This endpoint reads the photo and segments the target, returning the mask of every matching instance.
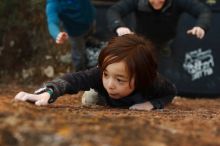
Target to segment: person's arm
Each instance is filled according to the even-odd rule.
[[[134,94],[133,97],[136,101],[136,103],[138,99],[146,99],[146,101],[144,102],[140,102],[129,107],[129,109],[134,110],[144,110],[149,111],[155,109],[162,109],[167,105],[172,102],[173,99],[176,95],[176,89],[175,85],[170,82],[164,78],[159,75],[158,77],[151,88],[147,89],[148,95],[144,95],[147,96],[149,96],[144,98],[144,96],[138,93]]]
[[[140,103],[135,104],[129,107],[129,109],[134,110],[144,110],[149,111],[155,109],[162,109],[167,105],[172,102],[172,101],[176,94],[176,87],[171,83],[165,80],[162,80],[155,84],[155,85],[152,90],[154,90],[153,93],[148,101]],[[136,99],[141,98],[139,97],[144,95],[138,94],[133,95],[137,97],[135,97]]]
[[[21,92],[16,95],[15,98],[16,100],[27,101],[35,102],[36,105],[46,105],[49,103],[53,103],[58,97],[63,95],[66,94],[73,94],[78,92],[81,91],[89,90],[91,88],[95,88],[98,86],[100,77],[100,72],[98,68],[94,67],[92,69],[75,73],[69,74],[67,74],[62,77],[48,82],[44,84],[41,88],[36,91],[35,90],[35,94],[30,94],[25,92]]]
[[[114,32],[118,34],[118,36],[120,32],[117,32],[117,28],[123,28],[122,31],[131,32],[129,28],[128,29],[122,19],[127,15],[132,12],[137,8],[138,0],[121,0],[109,8],[107,12],[107,16],[108,26],[112,32]]]
[[[152,90],[153,90],[152,93],[152,98],[148,101],[153,105],[154,109],[161,109],[165,107],[167,105],[172,102],[173,98],[176,96],[177,92],[177,90],[174,84],[169,81],[163,77],[161,76],[159,76],[155,82],[153,87]]]
[[[195,24],[193,28],[189,29],[187,32],[187,34],[191,34],[196,36],[198,38],[202,39],[205,35],[209,28],[211,24],[211,18],[212,14],[211,11],[208,6],[207,6],[201,2],[196,0],[184,0],[186,1],[177,0],[177,4],[182,10],[182,11],[187,13],[191,15],[197,19]]]
[[[47,18],[48,28],[50,34],[53,38],[57,44],[62,44],[67,40],[69,36],[68,36],[67,32],[61,32],[59,26],[60,21],[59,23],[60,20],[58,14],[58,7],[59,7],[57,3],[57,0],[47,0],[46,11]]]
[[[154,82],[154,84],[150,87],[147,90],[146,88],[147,95],[143,95],[139,93],[136,93],[131,95],[133,99],[134,99],[136,104],[133,104],[133,105],[129,107],[129,109],[134,110],[144,110],[149,111],[155,109],[162,109],[167,105],[172,102],[173,98],[175,97],[177,92],[176,89],[175,85],[163,77],[158,74],[158,76]]]
[[[46,6],[46,10],[47,20],[48,28],[50,35],[54,38],[52,39],[56,40],[58,35],[60,32],[60,20],[58,14],[58,7],[59,7],[57,3],[57,0],[47,0]]]

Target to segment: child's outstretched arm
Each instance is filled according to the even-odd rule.
[[[54,102],[58,99],[57,98],[65,94],[74,94],[80,91],[86,91],[91,89],[89,88],[95,88],[100,85],[96,85],[100,82],[98,82],[100,76],[100,72],[98,68],[96,67],[95,67],[88,70],[72,73],[67,74],[59,78],[53,80],[46,83],[39,89],[33,94],[32,94],[25,92],[19,92],[15,97],[16,100],[33,102],[37,105],[46,105]]]
[[[58,97],[63,95],[63,94],[67,93],[68,88],[71,88],[68,82],[60,78],[56,79],[46,83],[40,88],[34,92],[34,94],[29,93],[25,92],[20,92],[15,96],[15,100],[26,101],[36,103],[34,104],[40,106],[43,105],[47,105],[56,101]]]

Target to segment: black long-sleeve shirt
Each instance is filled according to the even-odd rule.
[[[166,0],[165,4],[161,10],[154,10],[150,4],[149,5],[149,0],[122,0],[110,7],[107,13],[107,17],[109,28],[114,32],[119,27],[126,27],[126,25],[123,21],[122,18],[134,11],[136,18],[136,32],[145,36],[150,39],[156,43],[167,43],[170,39],[174,38],[176,34],[176,30],[179,19],[182,13],[186,12],[197,19],[195,26],[202,27],[206,32],[210,26],[211,20],[211,10],[205,5],[197,0]]]
[[[158,76],[151,87],[146,88],[145,93],[139,93],[135,91],[128,96],[120,99],[112,99],[108,94],[106,90],[103,85],[101,75],[100,69],[98,67],[94,67],[94,68],[84,71],[73,73],[71,73],[67,74],[60,78],[54,80],[45,84],[46,88],[52,88],[53,92],[53,97],[52,101],[58,99],[56,98],[65,94],[73,94],[78,92],[79,91],[86,91],[91,89],[89,88],[91,88],[98,92],[99,95],[104,98],[108,105],[114,107],[128,107],[138,103],[142,103],[148,101],[150,101],[154,107],[154,108],[158,109],[162,108],[166,105],[172,101],[176,94],[176,89],[174,85],[170,82],[158,74]]]

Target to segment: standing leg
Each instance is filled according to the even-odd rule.
[[[71,49],[72,58],[72,62],[74,66],[76,72],[77,71],[78,71],[86,69],[87,60],[86,56],[85,41],[84,36],[78,36],[80,37],[75,37],[71,38],[72,50]]]
[[[86,44],[86,40],[89,36],[93,34],[95,30],[95,21],[86,32],[80,36],[74,37],[71,38],[72,48],[72,61],[75,68],[75,71],[85,70],[87,67],[88,60],[87,57]]]

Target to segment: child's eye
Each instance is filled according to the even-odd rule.
[[[103,76],[106,77],[108,76],[108,74],[104,72],[103,71]]]
[[[120,83],[122,83],[126,82],[126,81],[119,79],[116,80]]]

